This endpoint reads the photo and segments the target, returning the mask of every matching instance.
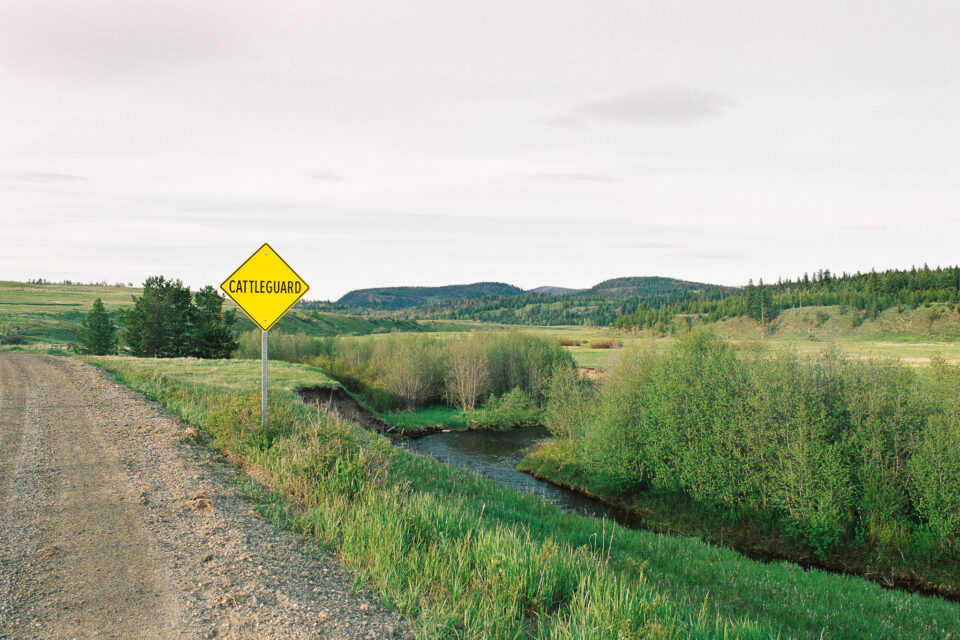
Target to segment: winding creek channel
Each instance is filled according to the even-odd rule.
[[[444,462],[462,467],[502,484],[541,497],[564,509],[588,516],[603,517],[631,526],[626,515],[618,510],[584,495],[533,477],[516,469],[517,465],[532,447],[551,438],[549,432],[543,427],[521,427],[503,431],[447,431],[430,434],[414,439],[393,439],[395,445],[411,451],[432,456]]]

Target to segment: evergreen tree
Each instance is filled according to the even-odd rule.
[[[191,350],[187,338],[191,301],[191,291],[179,280],[168,280],[161,276],[153,276],[144,281],[143,295],[133,297],[134,307],[124,311],[124,339],[128,346],[132,355],[140,357],[175,357],[189,355]]]
[[[750,317],[757,320],[759,319],[759,308],[757,304],[757,291],[752,279],[750,279],[746,288],[745,300],[746,304],[746,314]]]
[[[208,285],[194,294],[194,305],[190,307],[188,339],[190,347],[190,355],[201,358],[228,358],[239,345],[232,329],[237,319],[234,311],[223,312],[222,307],[224,299],[213,287]]]
[[[83,329],[80,339],[80,352],[98,355],[104,355],[113,353],[115,349],[117,340],[116,335],[116,329],[104,307],[101,299],[97,298],[83,325]]]

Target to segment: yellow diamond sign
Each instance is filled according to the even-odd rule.
[[[267,331],[309,290],[309,286],[293,270],[266,242],[222,283],[221,288],[263,331]]]

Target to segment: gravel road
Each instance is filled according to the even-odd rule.
[[[406,624],[351,589],[354,578],[333,555],[265,523],[235,488],[233,468],[210,460],[210,453],[187,440],[184,426],[140,396],[113,383],[105,374],[76,360],[21,353],[0,353],[0,638],[388,638],[409,636]]]

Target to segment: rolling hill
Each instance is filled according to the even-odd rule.
[[[447,300],[467,300],[485,297],[521,294],[523,290],[512,285],[496,282],[478,282],[478,283],[432,287],[400,286],[363,289],[351,291],[340,298],[336,303],[341,306],[383,310],[393,310],[419,306]]]
[[[535,288],[529,289],[524,292],[529,293],[541,293],[561,295],[569,295],[581,292],[584,289],[575,289],[556,286],[541,286]]]
[[[606,280],[590,288],[587,293],[620,299],[632,297],[642,297],[666,295],[681,293],[693,293],[716,290],[718,285],[694,282],[659,276],[648,276],[646,277],[623,277]]]

